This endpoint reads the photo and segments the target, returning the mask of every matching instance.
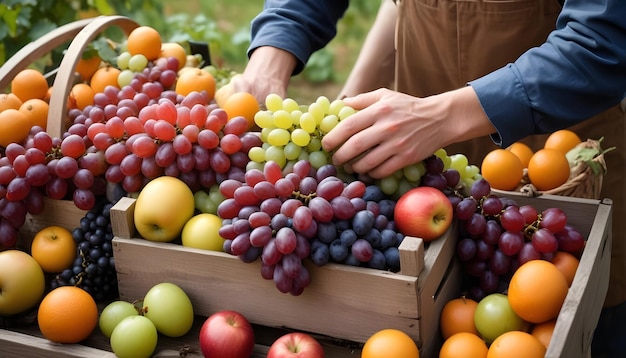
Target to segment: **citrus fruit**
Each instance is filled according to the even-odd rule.
[[[31,244],[31,255],[40,265],[45,272],[52,273],[58,273],[71,266],[76,256],[76,244],[70,231],[60,226],[48,226],[37,232]]]
[[[540,341],[547,349],[549,345],[556,323],[556,319],[555,319],[540,323],[534,326],[530,333]]]
[[[556,188],[564,184],[569,179],[570,171],[569,162],[564,153],[555,149],[539,149],[531,158],[528,165],[528,177],[530,181],[538,190],[545,191]]]
[[[540,341],[535,337],[528,333],[520,331],[510,331],[499,336],[490,346],[488,351],[487,358],[543,358],[545,354],[546,349]]]
[[[82,111],[86,106],[94,104],[94,97],[96,93],[92,87],[87,84],[83,83],[76,83],[72,88],[69,94],[69,108],[76,108]]]
[[[248,122],[248,130],[254,126],[254,118],[256,114],[260,109],[260,105],[254,96],[247,92],[237,92],[232,94],[226,99],[222,108],[227,112],[229,120],[237,116],[243,116]]]
[[[197,68],[188,68],[185,70],[180,72],[177,81],[176,80],[175,92],[184,96],[186,96],[190,93],[195,91],[197,92],[201,92],[205,91],[209,101],[213,100],[216,89],[216,83],[214,78],[208,71]]]
[[[84,54],[79,60],[75,68],[75,72],[79,74],[82,81],[89,81],[92,76],[99,68],[101,63],[101,59],[98,55],[94,53],[90,53],[89,55]]]
[[[482,162],[481,167],[481,173],[484,179],[488,181],[492,188],[503,190],[513,190],[519,185],[523,175],[523,166],[521,161],[514,152],[499,148],[487,153]]]
[[[476,358],[487,357],[488,347],[484,340],[475,334],[464,332],[460,332],[451,336],[444,341],[439,353],[439,358]]]
[[[51,341],[59,343],[77,343],[85,339],[91,334],[98,324],[98,309],[95,301],[90,294],[80,288],[73,286],[61,286],[51,291],[45,296],[41,302],[38,310],[37,317],[39,328],[44,337]]]
[[[569,286],[571,286],[579,264],[579,260],[573,255],[567,252],[563,251],[557,251],[551,261],[564,275]]]
[[[111,66],[106,66],[104,67],[100,67],[92,76],[90,82],[91,87],[95,93],[103,93],[105,88],[110,85],[119,88],[118,81],[118,75],[122,72],[118,69]]]
[[[31,129],[31,122],[27,115],[21,112],[17,109],[13,109],[12,108],[0,112],[0,146],[5,147],[11,143],[20,143],[26,139]]]
[[[527,145],[521,142],[516,142],[506,148],[508,150],[515,154],[519,158],[522,163],[522,168],[527,168],[530,159],[534,153],[532,149]]]
[[[48,103],[44,100],[40,99],[31,99],[26,101],[20,106],[19,111],[27,115],[31,122],[31,126],[39,126],[45,130],[47,127],[47,119],[48,115],[49,107]]]
[[[11,82],[11,92],[13,93],[23,102],[29,99],[35,98],[44,99],[48,90],[48,84],[46,79],[42,73],[34,69],[24,69],[15,76]]]
[[[149,26],[139,26],[132,31],[128,36],[127,41],[127,50],[132,55],[142,54],[149,60],[154,60],[158,58],[161,52],[162,43],[162,39],[157,30]]]
[[[0,112],[1,112],[7,109],[19,109],[23,102],[23,101],[18,98],[15,94],[11,93],[2,93],[4,94],[0,94]]]
[[[440,328],[444,339],[451,337],[454,333],[465,332],[471,333],[478,335],[474,322],[474,313],[478,303],[474,300],[464,297],[463,297],[450,300],[445,304],[440,316]]]
[[[554,132],[548,136],[544,144],[544,149],[556,149],[565,154],[572,149],[581,142],[580,137],[574,132],[570,130],[566,129],[562,129]]]
[[[508,296],[511,307],[518,316],[527,321],[533,323],[541,323],[556,318],[567,295],[568,291],[568,285],[565,277],[557,267],[550,262],[543,260],[532,260],[523,264],[516,270],[511,278],[508,290]]]
[[[161,45],[161,50],[160,57],[168,58],[169,57],[174,57],[178,61],[179,69],[184,67],[186,63],[187,55],[186,51],[184,47],[178,43],[174,42],[166,42]]]
[[[384,329],[375,333],[367,339],[362,349],[361,358],[419,358],[419,351],[417,346],[413,339],[405,333],[396,329]]]

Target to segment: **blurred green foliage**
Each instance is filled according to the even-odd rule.
[[[7,0],[3,0],[0,4],[0,51],[0,64],[2,64],[22,47],[43,35],[64,24],[86,17],[101,15],[110,15],[117,14],[129,16],[139,22],[147,22],[151,19],[162,17],[162,5],[159,1],[138,0]],[[46,60],[53,63],[58,62],[64,49],[60,48],[52,52]]]
[[[246,51],[250,41],[250,20],[263,9],[263,0],[230,0],[226,1],[204,0],[186,1],[172,0],[4,0],[0,4],[0,65],[22,47],[58,26],[86,17],[117,14],[127,16],[142,25],[152,26],[160,32],[164,40],[183,43],[190,40],[209,43],[212,64],[241,72],[247,60]],[[379,7],[380,0],[352,1],[344,17],[339,24],[337,37],[324,49],[314,54],[299,79],[314,83],[335,82],[343,82],[346,78]],[[41,61],[46,62],[43,67],[52,66],[60,61],[64,48],[60,48]]]

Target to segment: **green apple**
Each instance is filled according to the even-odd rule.
[[[135,205],[134,214],[134,223],[137,230],[142,237],[150,241],[169,242],[175,239],[180,235],[184,225],[194,215],[194,198],[193,193],[189,187],[181,180],[177,178],[169,176],[162,176],[152,180],[145,185],[138,195]]]
[[[43,296],[45,288],[45,280],[43,270],[34,258],[25,252],[14,249],[0,252],[0,316],[18,314],[34,307],[39,303]]]
[[[105,337],[110,338],[115,327],[125,318],[130,316],[139,315],[138,311],[132,303],[124,301],[113,301],[106,306],[102,311],[99,318],[99,328]]]
[[[150,357],[156,348],[158,337],[158,333],[154,324],[149,319],[144,316],[139,315],[135,315],[124,318],[120,321],[112,332],[110,340],[111,349],[118,358],[146,358]]]
[[[182,288],[173,283],[163,282],[152,287],[146,294],[143,300],[143,304],[144,316],[150,319],[156,327],[158,332],[166,336],[173,337],[179,337],[185,334],[191,329],[194,319],[194,313],[192,304],[189,298]]]
[[[480,300],[474,312],[474,321],[477,330],[487,343],[493,342],[497,337],[506,332],[516,330],[525,330],[528,324],[515,313],[511,307],[507,296],[500,293],[493,293]]]
[[[208,250],[219,251],[223,251],[224,239],[219,235],[219,231],[222,225],[222,220],[218,215],[206,213],[202,213],[194,216],[189,220],[187,222],[183,228],[181,236],[182,245],[184,246]]]

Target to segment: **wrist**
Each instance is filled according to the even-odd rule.
[[[251,55],[248,63],[244,71],[244,75],[248,76],[257,77],[261,76],[268,79],[281,83],[286,86],[289,81],[297,63],[296,57],[289,52],[275,47],[268,46],[264,46],[256,49]]]

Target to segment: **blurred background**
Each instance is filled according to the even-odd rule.
[[[250,22],[263,8],[263,0],[59,0],[3,0],[0,5],[0,65],[26,44],[59,26],[82,18],[104,15],[125,15],[142,25],[152,26],[159,31],[164,41],[182,42],[193,41],[208,43],[212,64],[219,68],[242,72],[247,60],[246,52],[250,39],[249,32]],[[304,71],[292,80],[289,96],[304,104],[314,101],[320,94],[334,99],[346,79],[379,7],[380,0],[353,1],[339,25],[337,36],[327,47],[313,55]],[[54,68],[63,56],[62,48],[39,61],[42,68]],[[122,35],[106,34],[113,37]]]

